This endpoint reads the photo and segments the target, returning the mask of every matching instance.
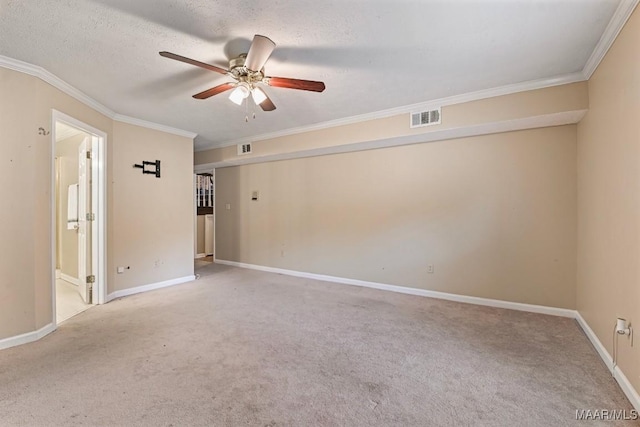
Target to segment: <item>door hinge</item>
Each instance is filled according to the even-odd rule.
[[[86,276],[86,282],[87,284],[91,284],[95,283],[95,275],[88,275],[90,276]]]
[[[95,219],[95,214],[93,213],[87,213],[86,216],[86,220],[89,221],[94,221]]]
[[[86,153],[86,157],[87,159],[91,159],[92,158],[91,151],[87,151]]]

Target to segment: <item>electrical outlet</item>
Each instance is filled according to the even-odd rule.
[[[225,209],[227,210],[231,210],[231,204],[225,204]]]
[[[434,273],[434,265],[432,264],[428,264],[427,267],[427,273],[432,274]]]
[[[124,273],[125,269],[125,268],[120,266],[118,267],[117,268],[117,273],[120,274]]]
[[[285,251],[283,250],[281,250],[281,257],[285,257]]]

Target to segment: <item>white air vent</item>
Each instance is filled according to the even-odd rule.
[[[410,127],[412,128],[425,126],[437,124],[441,124],[441,108],[437,108],[429,111],[425,111],[421,112],[411,113],[410,118],[411,118]]]
[[[251,143],[248,143],[244,144],[238,144],[237,147],[237,154],[239,155],[243,155],[248,154],[252,152],[252,148]]]

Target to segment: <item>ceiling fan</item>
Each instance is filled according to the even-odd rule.
[[[258,85],[262,83],[275,87],[320,92],[324,91],[325,86],[324,82],[278,77],[265,76],[264,65],[275,48],[275,43],[267,37],[260,35],[255,35],[248,52],[230,60],[228,70],[165,51],[159,52],[161,56],[179,61],[232,77],[236,81],[224,83],[194,95],[195,99],[205,99],[232,89],[229,99],[238,105],[251,95],[255,103],[265,111],[272,111],[276,109],[272,101]]]

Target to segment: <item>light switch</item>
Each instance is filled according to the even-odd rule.
[[[225,207],[226,210],[231,210],[231,204],[226,204]]]

